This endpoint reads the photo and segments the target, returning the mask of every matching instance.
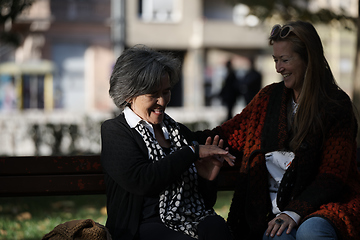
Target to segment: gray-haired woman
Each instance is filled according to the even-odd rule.
[[[209,138],[204,146],[193,143],[193,133],[183,125],[176,122],[165,113],[166,107],[170,100],[172,88],[178,79],[180,64],[179,60],[170,56],[150,49],[144,46],[136,46],[124,51],[117,61],[110,79],[110,88],[109,92],[116,106],[123,111],[118,117],[104,122],[101,129],[102,139],[102,151],[101,156],[107,190],[107,203],[108,217],[106,225],[112,235],[113,239],[150,239],[231,239],[231,235],[224,219],[217,215],[212,208],[216,200],[216,177],[224,159],[232,166],[235,158],[222,148],[223,142],[217,135],[214,139]]]

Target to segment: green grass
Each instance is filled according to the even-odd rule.
[[[15,239],[35,239],[39,240],[44,235],[52,230],[56,226],[64,222],[76,219],[85,219],[90,218],[99,223],[105,224],[106,218],[106,213],[104,208],[105,204],[105,195],[93,195],[89,196],[67,196],[45,197],[0,198],[0,240]]]
[[[7,198],[0,198],[0,240],[18,240],[22,239],[31,240],[39,240],[47,233],[51,231],[56,225],[75,219],[85,219],[90,218],[99,223],[105,225],[106,219],[106,212],[105,207],[106,199],[105,195],[88,195],[84,196],[66,196],[44,197],[29,197]],[[223,191],[218,193],[218,199],[215,208],[216,212],[226,219],[232,195],[232,192]]]
[[[214,207],[215,211],[221,216],[225,219],[227,219],[230,205],[232,199],[233,193],[233,191],[219,191],[218,194],[217,201]]]

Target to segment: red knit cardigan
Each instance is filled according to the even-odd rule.
[[[351,240],[360,239],[360,175],[356,163],[356,142],[357,124],[349,97],[343,91],[335,89],[331,94],[341,102],[341,107],[333,104],[324,104],[322,114],[326,114],[325,134],[308,135],[299,150],[295,152],[295,157],[291,165],[285,173],[278,192],[277,202],[281,211],[293,211],[300,215],[302,221],[312,216],[321,216],[331,221],[341,239]],[[237,188],[233,197],[228,218],[228,223],[234,233],[236,239],[261,239],[267,227],[267,223],[274,217],[271,211],[268,183],[268,174],[265,162],[264,153],[287,148],[290,136],[288,129],[287,107],[292,95],[282,82],[270,85],[261,90],[258,94],[240,114],[211,131],[205,131],[201,134],[210,135],[219,134],[227,143],[232,153],[236,155],[241,163],[241,169],[239,173]]]

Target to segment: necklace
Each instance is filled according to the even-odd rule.
[[[294,117],[297,111],[299,105],[297,105],[299,104],[295,102],[293,98],[292,101],[292,117]]]

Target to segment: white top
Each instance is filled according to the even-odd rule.
[[[284,174],[285,172],[291,164],[295,156],[294,152],[280,151],[275,151],[266,154],[265,157],[266,161],[266,165],[269,173],[269,184],[270,196],[272,204],[272,212],[277,215],[284,213],[291,217],[297,224],[300,220],[300,216],[294,212],[288,211],[281,212],[277,205],[277,193]]]

